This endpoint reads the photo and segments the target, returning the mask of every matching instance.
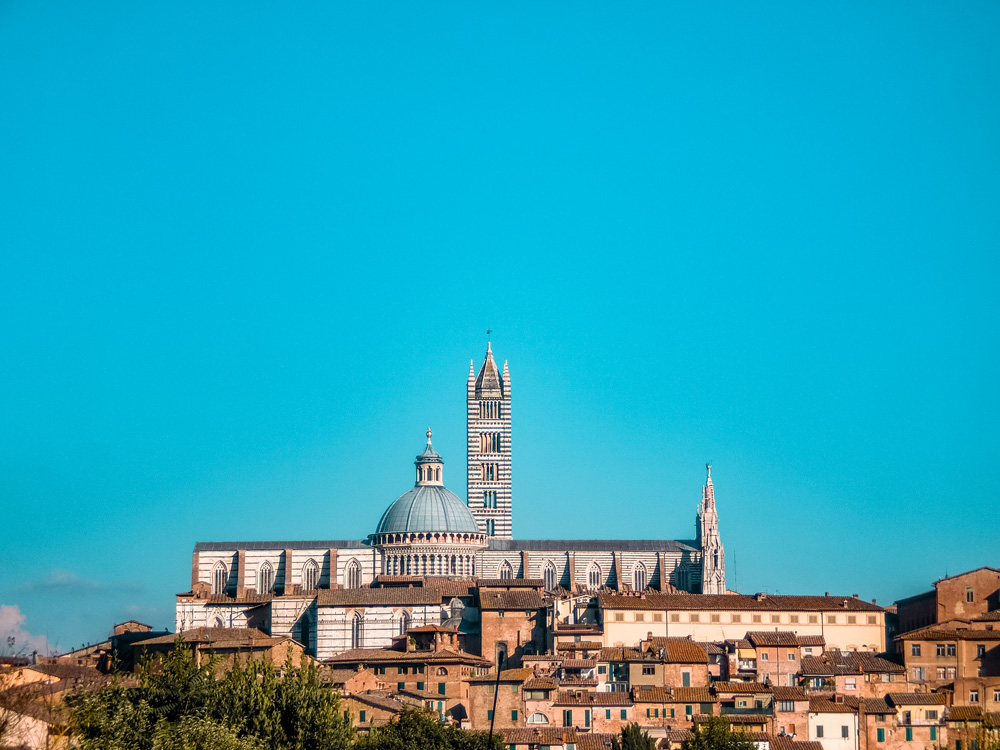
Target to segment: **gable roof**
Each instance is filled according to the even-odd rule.
[[[516,610],[521,609],[525,610],[538,609],[544,606],[541,596],[536,589],[515,589],[513,590],[480,590],[480,606],[482,610]]]
[[[746,633],[746,639],[750,641],[754,647],[798,647],[801,645],[796,633],[789,631],[751,631]]]
[[[362,587],[354,589],[322,589],[317,592],[317,606],[361,607],[368,606],[403,606],[436,605],[442,602],[442,594],[437,588],[417,587],[380,587],[376,588]]]

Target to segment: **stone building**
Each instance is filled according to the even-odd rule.
[[[507,363],[499,372],[490,346],[477,376],[470,367],[467,396],[468,479],[467,503],[445,487],[443,458],[434,450],[429,429],[425,448],[415,459],[415,484],[386,508],[372,534],[361,540],[199,542],[193,551],[191,590],[177,596],[176,626],[179,631],[202,627],[260,628],[272,635],[292,638],[304,645],[308,653],[324,659],[349,649],[386,647],[408,627],[451,623],[473,638],[480,633],[479,596],[459,581],[537,579],[537,597],[575,597],[586,607],[595,592],[701,592],[704,587],[720,596],[726,591],[724,558],[710,468],[698,510],[694,540],[561,540],[512,538],[511,451],[511,377]],[[539,653],[549,647],[544,615],[535,614],[528,641],[512,642],[512,655]],[[453,583],[411,583],[401,587],[392,582],[408,577]],[[559,620],[575,623],[579,608],[570,608]],[[543,612],[534,606],[520,611]]]
[[[944,623],[951,620],[969,620],[989,612],[1000,611],[1000,569],[984,566],[973,570],[939,579],[933,583],[933,589],[896,601],[899,633],[903,633],[937,623]]]

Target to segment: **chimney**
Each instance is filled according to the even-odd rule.
[[[835,694],[834,699],[834,703],[839,704],[843,704],[844,702],[844,696],[839,694]]]
[[[824,595],[825,597],[829,597],[830,596],[830,592],[828,591],[826,591]]]
[[[857,593],[855,593],[852,595],[854,599],[858,599],[859,598],[859,594]]]

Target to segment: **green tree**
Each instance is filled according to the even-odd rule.
[[[195,716],[186,716],[175,722],[162,721],[158,724],[152,743],[153,750],[264,750],[267,746],[256,738],[246,737],[239,737],[233,729],[221,725],[209,719]]]
[[[755,746],[752,738],[744,730],[733,730],[727,720],[720,716],[712,716],[704,723],[695,725],[691,737],[683,741],[683,750],[754,750]]]
[[[136,687],[125,687],[120,680],[94,693],[75,696],[71,702],[76,737],[82,750],[238,750],[265,748],[280,750],[348,750],[353,738],[353,728],[340,711],[338,694],[322,686],[316,669],[311,661],[296,668],[290,659],[281,675],[268,663],[253,659],[239,660],[221,680],[217,675],[219,661],[211,657],[198,666],[188,646],[179,640],[172,652],[160,661],[142,664]]]
[[[621,729],[620,737],[613,738],[611,744],[612,750],[656,750],[656,743],[654,739],[638,725],[634,723],[631,723]]]
[[[494,735],[492,745],[486,732],[468,732],[452,725],[441,722],[436,714],[427,711],[403,710],[399,715],[384,726],[374,728],[366,735],[359,736],[352,750],[452,750],[505,750],[506,747],[498,735]]]

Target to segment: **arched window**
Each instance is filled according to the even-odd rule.
[[[512,567],[508,561],[503,561],[499,569],[498,578],[503,579],[513,579],[513,574]]]
[[[602,576],[600,566],[595,563],[590,566],[588,577],[588,581],[590,589],[596,589],[601,588],[603,579]]]
[[[216,617],[213,622],[213,627],[218,628],[222,628],[224,627],[224,623],[221,617]]]
[[[362,587],[362,577],[361,568],[358,562],[352,559],[348,564],[345,576],[345,584],[347,589],[356,589]]]
[[[644,591],[647,586],[647,573],[645,568],[641,563],[637,563],[634,568],[633,573],[633,588],[637,591]]]
[[[258,585],[257,587],[258,593],[267,594],[273,592],[274,578],[274,572],[273,568],[269,562],[265,561],[261,566],[258,573]]]
[[[213,575],[212,593],[217,595],[226,594],[228,587],[228,571],[226,565],[220,561],[214,566]]]
[[[319,567],[314,559],[309,559],[304,565],[302,571],[302,586],[303,590],[310,591],[318,588],[319,580]]]
[[[399,615],[398,626],[398,635],[404,635],[411,626],[412,618],[408,611],[404,611]]]
[[[447,676],[448,672],[446,668],[444,667],[439,667],[437,670],[436,674],[439,676]]]
[[[352,620],[351,629],[351,648],[362,648],[364,641],[364,623],[362,615],[356,612]]]
[[[528,717],[527,722],[529,724],[548,724],[549,721],[546,715],[540,712],[535,712]]]
[[[543,572],[544,586],[546,590],[551,591],[557,587],[557,573],[555,565],[550,561],[546,561]]]

